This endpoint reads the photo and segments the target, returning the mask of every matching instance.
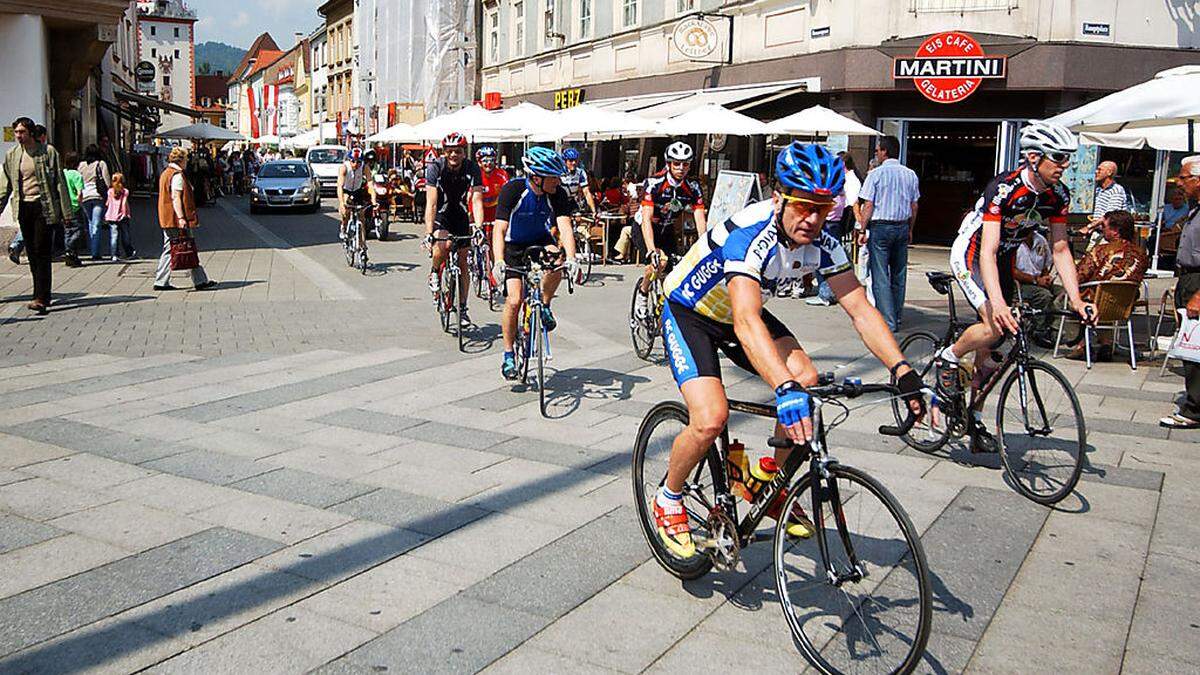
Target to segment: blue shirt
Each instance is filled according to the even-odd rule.
[[[1168,228],[1176,224],[1180,221],[1186,218],[1190,210],[1189,204],[1185,201],[1181,206],[1177,208],[1168,202],[1164,206],[1162,223],[1163,227]]]
[[[551,193],[536,194],[525,178],[516,178],[505,184],[500,190],[497,203],[495,220],[508,222],[508,226],[505,237],[506,242],[525,245],[546,244],[553,241],[552,229],[558,216],[570,216],[573,209],[573,205],[565,189],[560,188]]]
[[[920,200],[919,181],[916,173],[895,159],[889,158],[873,171],[869,172],[859,194],[859,198],[873,203],[872,221],[908,221],[912,216],[912,204]]]

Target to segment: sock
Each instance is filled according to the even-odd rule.
[[[656,499],[657,504],[664,507],[670,505],[671,502],[680,502],[682,499],[682,493],[673,493],[664,484],[658,492]]]
[[[503,353],[503,357],[506,361],[510,359],[515,360],[515,351],[506,351]]]
[[[953,353],[953,346],[948,346],[939,354],[940,358],[947,362],[954,364],[959,364],[959,357]]]

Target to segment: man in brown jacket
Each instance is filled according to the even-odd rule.
[[[53,147],[38,142],[34,137],[35,125],[31,119],[23,117],[12,123],[18,144],[8,151],[0,168],[0,211],[4,211],[11,197],[16,197],[16,215],[26,247],[33,283],[33,299],[27,307],[40,314],[46,314],[51,303],[51,261],[55,226],[63,223],[66,218],[73,217],[71,202],[58,153]]]
[[[170,283],[171,261],[171,248],[173,242],[184,236],[193,236],[191,231],[199,225],[196,206],[192,188],[184,173],[188,151],[178,147],[172,149],[168,157],[168,165],[159,178],[158,211],[159,223],[164,235],[164,246],[158,265],[154,287],[156,291],[176,290]],[[190,271],[195,290],[206,290],[216,286],[216,281],[209,280],[202,266],[198,266]]]

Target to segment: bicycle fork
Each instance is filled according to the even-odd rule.
[[[1048,436],[1053,430],[1048,417],[1045,405],[1039,392],[1036,383],[1024,366],[1018,364],[1018,392],[1022,410],[1023,422],[1027,433],[1036,436]],[[1041,420],[1041,427],[1031,426],[1029,400],[1031,395],[1036,405],[1036,411]]]
[[[858,559],[848,532],[841,494],[835,478],[829,468],[837,464],[837,460],[827,456],[821,419],[821,402],[814,400],[813,421],[814,435],[809,473],[812,478],[812,520],[828,583],[839,588],[847,582],[860,582],[868,576],[867,568]],[[835,526],[846,556],[847,570],[840,573],[831,555],[825,522],[824,502],[830,504]],[[787,518],[789,514],[781,513],[780,518]]]

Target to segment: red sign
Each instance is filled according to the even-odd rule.
[[[483,107],[488,110],[494,110],[499,109],[503,106],[502,95],[498,92],[485,92],[482,102]]]
[[[893,79],[913,79],[916,87],[926,98],[937,103],[947,104],[960,102],[978,90],[984,79],[1004,79],[1006,75],[1006,56],[986,56],[978,42],[972,36],[958,32],[947,32],[929,37],[923,42],[913,58],[897,58],[894,62]]]

